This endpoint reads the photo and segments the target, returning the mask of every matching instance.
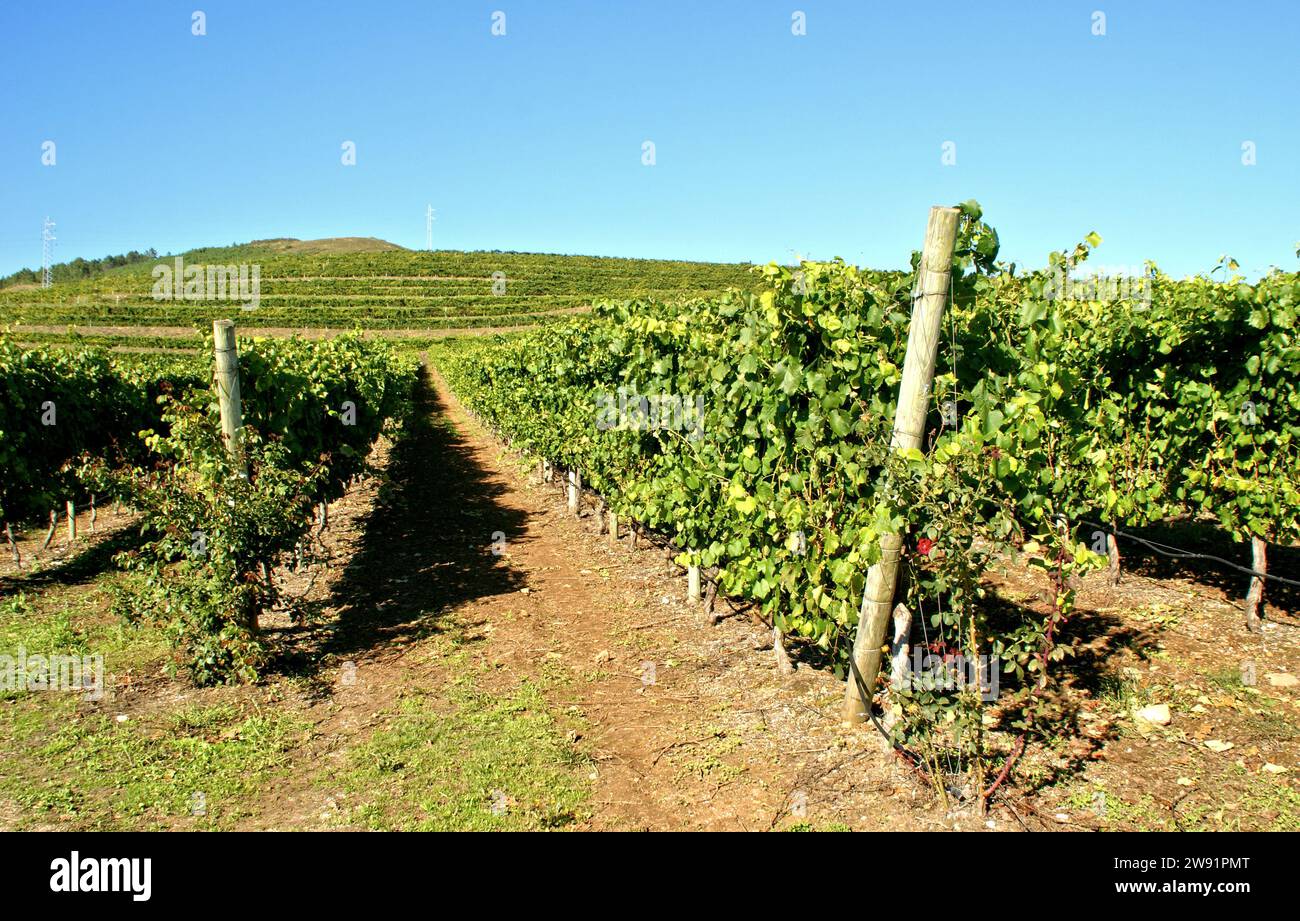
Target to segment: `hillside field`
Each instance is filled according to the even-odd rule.
[[[360,329],[377,335],[402,337],[410,347],[448,331],[519,327],[588,309],[594,299],[609,298],[700,296],[751,283],[749,266],[705,263],[536,254],[407,250],[373,238],[337,238],[316,241],[266,240],[238,246],[202,248],[179,255],[183,265],[249,267],[259,267],[258,300],[254,309],[243,309],[249,297],[233,295],[233,284],[220,299],[215,285],[187,295],[178,283],[161,299],[154,296],[158,265],[174,272],[175,256],[162,256],[45,289],[28,284],[0,288],[0,325],[25,341],[47,343],[67,342],[70,328],[94,344],[112,348],[195,348],[214,319],[233,317],[242,326],[273,332]]]

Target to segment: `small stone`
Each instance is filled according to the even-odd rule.
[[[611,653],[607,648],[599,652],[595,657],[595,662],[598,664],[602,664],[611,661],[613,657]]]
[[[526,587],[520,589],[520,593],[527,595],[531,593],[530,589]]]
[[[1176,781],[1177,785],[1184,787],[1190,787],[1194,785],[1194,781],[1192,779],[1185,777],[1179,777]]]
[[[1204,745],[1212,751],[1219,753],[1225,752],[1235,747],[1234,743],[1218,740],[1205,740]]]
[[[1300,683],[1300,679],[1293,675],[1284,673],[1275,673],[1265,676],[1271,686],[1282,688],[1293,687]]]
[[[1171,719],[1171,714],[1169,706],[1165,704],[1157,704],[1140,709],[1135,712],[1134,716],[1152,725],[1161,726],[1169,725]]]
[[[1267,773],[1278,775],[1288,773],[1289,769],[1284,766],[1275,764],[1270,762],[1263,765],[1262,770]]]

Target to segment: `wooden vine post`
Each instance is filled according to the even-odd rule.
[[[904,451],[922,446],[945,304],[950,290],[951,269],[960,210],[936,206],[931,208],[913,298],[913,309],[891,443],[893,450]],[[884,535],[880,540],[881,559],[868,572],[852,654],[854,660],[868,688],[872,689],[881,666],[883,648],[892,614],[902,543],[902,535]],[[859,724],[867,720],[853,674],[849,673],[841,715],[846,724]]]
[[[1262,628],[1261,612],[1263,608],[1264,600],[1265,577],[1267,573],[1267,543],[1262,539],[1252,534],[1251,538],[1252,560],[1252,572],[1256,574],[1251,576],[1245,607],[1245,621],[1247,629],[1252,632],[1260,632]]]
[[[692,603],[697,603],[702,599],[701,588],[701,574],[699,564],[690,564],[688,567],[688,601]]]
[[[243,456],[241,440],[242,416],[235,329],[233,322],[229,320],[218,320],[213,323],[214,345],[215,377],[223,438],[228,452],[237,460],[241,477],[247,478],[247,467]]]
[[[244,479],[248,478],[247,464],[242,447],[242,415],[235,328],[232,320],[218,320],[213,323],[214,335],[214,378],[217,392],[223,440],[229,453],[236,462],[239,474]],[[255,609],[251,614],[250,629],[255,635],[259,630],[258,615]],[[269,581],[269,574],[264,562],[259,566],[263,579]]]
[[[582,485],[581,474],[575,470],[571,470],[568,474],[568,509],[570,513],[576,517],[580,517],[581,511],[581,495]]]

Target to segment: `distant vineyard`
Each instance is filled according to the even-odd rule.
[[[276,252],[251,246],[193,251],[182,258],[190,266],[257,264],[260,274],[256,309],[239,312],[240,326],[393,329],[430,329],[527,325],[589,306],[596,299],[607,297],[673,298],[717,293],[749,282],[746,266],[703,263],[527,254],[389,251],[317,254]],[[231,301],[154,296],[154,265],[171,266],[174,257],[163,257],[74,282],[0,291],[0,324],[103,326],[204,326],[232,312]]]

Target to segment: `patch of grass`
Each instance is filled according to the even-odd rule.
[[[1300,830],[1300,791],[1274,778],[1250,774],[1239,768],[1213,781],[1199,776],[1196,791],[1177,802],[1175,811],[1149,794],[1139,794],[1135,800],[1128,800],[1098,783],[1076,789],[1061,803],[1062,807],[1095,815],[1102,820],[1108,830],[1173,831],[1293,831]]]
[[[1098,681],[1098,698],[1118,711],[1128,712],[1133,709],[1143,707],[1151,702],[1151,690],[1143,685],[1139,678],[1122,670],[1101,675]]]
[[[1165,629],[1179,625],[1183,611],[1176,609],[1172,609],[1165,605],[1158,603],[1154,603],[1134,612],[1133,616],[1137,619],[1160,629]]]
[[[744,745],[743,733],[731,732],[718,725],[702,725],[696,724],[683,734],[699,738],[664,749],[663,754],[673,753],[674,757],[690,751],[695,757],[679,761],[675,778],[676,782],[693,779],[712,783],[719,787],[728,784],[746,773],[746,767],[732,763],[727,757]]]
[[[1136,801],[1131,802],[1108,790],[1099,783],[1075,790],[1062,804],[1076,811],[1086,811],[1096,816],[1112,827],[1124,827],[1142,830],[1173,830],[1168,810],[1147,794],[1140,795]]]
[[[849,832],[853,830],[849,826],[842,823],[829,823],[818,826],[808,822],[799,822],[783,829],[784,831],[801,833],[822,832]]]
[[[488,694],[477,689],[472,672],[464,674],[448,687],[445,701],[424,692],[413,692],[404,699],[391,723],[351,751],[343,787],[367,800],[353,811],[350,819],[372,829],[427,830],[515,830],[563,828],[583,819],[589,786],[583,776],[587,760],[569,741],[565,729],[553,718],[538,684],[526,679],[506,695]],[[337,787],[339,778],[330,778],[331,785]]]
[[[109,693],[115,678],[141,671],[166,655],[167,641],[155,628],[124,624],[110,612],[109,597],[114,576],[103,575],[90,587],[47,586],[33,593],[20,592],[0,601],[0,655],[6,655],[4,677],[15,682],[0,693],[0,793],[25,813],[17,820],[20,826],[44,825],[82,828],[163,827],[162,817],[177,811],[163,795],[157,767],[150,764],[169,749],[164,739],[155,750],[153,738],[140,738],[138,727],[121,725],[94,711],[85,693],[70,689],[30,690],[27,681],[45,670],[32,671],[31,657],[69,656],[82,659],[77,670],[60,670],[59,682],[78,679],[103,680],[99,693]],[[18,664],[21,655],[29,657],[26,668]],[[127,809],[118,822],[118,811],[125,802]],[[89,700],[101,699],[92,692]]]
[[[150,624],[128,624],[111,612],[111,600],[117,580],[104,576],[88,591],[48,590],[35,596],[20,592],[0,602],[0,653],[17,659],[20,649],[27,655],[57,655],[102,656],[105,678],[139,670],[166,657],[168,646],[162,631]],[[26,692],[0,692],[0,697],[25,696]]]
[[[546,660],[541,663],[540,669],[542,682],[546,688],[552,688],[570,685],[574,682],[572,674],[562,662],[555,660]]]
[[[1243,815],[1259,820],[1260,824],[1251,823],[1250,828],[1272,831],[1300,831],[1300,792],[1284,782],[1268,779],[1253,778],[1247,792],[1233,811],[1238,820]]]
[[[20,645],[33,654],[50,652],[61,653],[86,652],[87,646],[85,633],[73,626],[70,612],[66,607],[51,615],[43,614],[25,593],[20,592],[0,603],[0,650],[11,655]]]
[[[1224,691],[1235,692],[1242,690],[1244,686],[1240,668],[1225,668],[1206,673],[1205,677],[1212,685]]]
[[[1131,802],[1111,793],[1105,799],[1105,818],[1109,822],[1122,827],[1135,828],[1139,830],[1172,830],[1174,827],[1172,818],[1168,810],[1151,796],[1147,794],[1140,795],[1137,800]]]
[[[70,715],[52,732],[44,731],[43,720],[26,719],[5,709],[0,724],[13,748],[6,760],[15,768],[0,777],[0,793],[22,806],[30,820],[80,829],[224,828],[249,812],[246,804],[259,794],[304,736],[306,724],[277,712],[247,710],[229,703],[210,707],[193,707],[153,720],[120,722],[106,714]]]
[[[1259,741],[1280,742],[1290,742],[1300,738],[1300,729],[1293,718],[1266,708],[1250,710],[1242,714],[1242,725],[1252,738]]]
[[[1182,803],[1178,810],[1178,828],[1191,831],[1300,831],[1300,791],[1272,778],[1253,775],[1238,767],[1231,770],[1217,789],[1202,791],[1200,801]]]

